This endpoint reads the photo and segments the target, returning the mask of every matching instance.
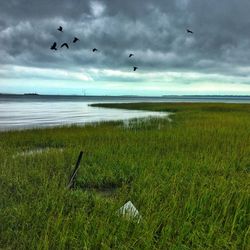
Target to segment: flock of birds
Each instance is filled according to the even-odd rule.
[[[50,49],[53,50],[57,50],[57,44],[58,43],[54,42]],[[61,48],[66,47],[68,50],[69,48],[69,47],[68,43],[63,43],[61,46]],[[76,37],[75,38],[74,36],[73,43],[75,43],[80,40]],[[59,28],[57,30],[61,32],[63,32],[63,30],[62,26],[59,26]]]
[[[51,50],[55,50],[56,52],[57,48],[57,44],[55,41],[52,46],[50,48]],[[59,47],[61,48],[66,47],[68,50],[69,48],[68,42],[67,44],[66,42],[64,43]],[[78,42],[79,41],[81,40],[76,37],[74,37],[73,42],[74,43]],[[63,28],[64,27],[60,26],[59,27],[57,30],[61,32],[63,32]],[[193,34],[194,32],[192,30],[188,29],[186,29],[187,33],[189,33]],[[100,51],[96,48],[93,48],[92,51],[93,52],[95,52]],[[135,71],[139,68],[137,66],[133,66],[133,70]],[[133,52],[132,54],[131,52],[128,57],[130,58],[134,56]]]

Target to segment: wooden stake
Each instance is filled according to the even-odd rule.
[[[70,178],[69,183],[67,187],[70,189],[74,186],[76,175],[79,168],[81,159],[82,159],[83,153],[82,151],[81,151],[78,157],[78,159],[76,163],[75,167]]]

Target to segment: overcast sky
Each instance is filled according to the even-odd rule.
[[[0,5],[0,92],[13,93],[35,92],[42,94],[74,94],[105,95],[136,94],[141,95],[195,94],[219,94],[250,95],[250,0],[139,0],[105,0],[101,1],[81,0],[1,0]],[[60,46],[64,41],[69,44],[70,49],[63,48],[56,51],[49,50],[54,41]],[[75,35],[81,40],[74,44],[72,42]],[[194,30],[194,35],[186,32],[187,28]],[[64,32],[57,31],[58,26],[63,26]],[[98,48],[99,52],[92,53],[92,48]],[[133,66],[137,66],[138,70],[133,73]],[[131,58],[127,57],[131,53],[135,55]]]

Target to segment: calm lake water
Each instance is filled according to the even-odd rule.
[[[74,124],[84,124],[94,122],[106,121],[123,120],[153,116],[167,116],[169,113],[161,112],[152,112],[142,111],[124,110],[90,107],[89,104],[96,103],[113,102],[111,103],[128,102],[213,102],[250,103],[250,97],[161,97],[157,98],[149,97],[74,97],[52,96],[14,96],[0,95],[0,131],[38,127],[46,127],[67,125]]]

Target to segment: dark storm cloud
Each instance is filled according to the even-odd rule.
[[[124,70],[130,70],[133,65],[137,65],[143,71],[165,71],[174,70],[239,75],[248,76],[248,71],[237,69],[250,66],[250,21],[249,17],[250,1],[246,0],[211,0],[207,1],[195,0],[133,0],[128,1],[120,0],[107,0],[103,1],[77,0],[72,1],[64,0],[9,0],[0,2],[0,65],[14,65],[43,68],[75,69],[80,68],[104,68]],[[54,41],[59,43],[69,42],[70,50],[51,51],[49,48]],[[74,36],[80,37],[80,42],[72,45],[72,40]],[[194,30],[194,35],[185,33],[186,27]],[[64,32],[60,33],[56,30],[59,25],[64,26]],[[92,53],[93,46],[99,48],[100,52]],[[128,53],[134,52],[135,57],[128,59]]]

